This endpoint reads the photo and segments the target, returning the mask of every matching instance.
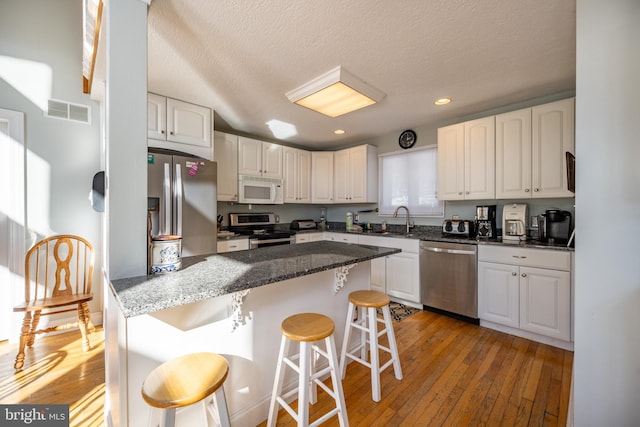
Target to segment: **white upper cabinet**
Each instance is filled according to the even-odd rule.
[[[334,203],[370,203],[377,202],[377,148],[370,145],[362,145],[339,151],[334,153]]]
[[[531,107],[496,116],[496,198],[501,199],[505,198],[512,199],[531,197]]]
[[[283,172],[284,180],[284,203],[311,203],[311,152],[289,147],[283,147],[283,154],[284,168]]]
[[[214,132],[214,151],[215,155],[214,159],[217,163],[218,180],[217,181],[217,201],[227,201],[238,202],[238,136],[220,132]]]
[[[566,153],[575,153],[574,120],[575,97],[496,116],[496,199],[574,197],[574,193],[568,190]]]
[[[532,110],[532,180],[533,190],[532,197],[538,198],[555,197],[574,197],[574,193],[568,190],[568,183],[566,153],[575,154],[575,97],[531,108]]]
[[[238,139],[238,175],[245,175],[258,176],[268,178],[283,179],[283,146],[276,144],[240,136]]]
[[[438,128],[438,199],[443,200],[468,200],[491,199],[495,197],[495,125],[494,116]]]
[[[148,146],[157,148],[168,149],[190,154],[209,160],[213,160],[212,125],[212,109],[150,93],[148,93]]]
[[[316,203],[329,204],[333,203],[334,187],[334,153],[329,151],[324,152],[312,152],[312,167],[311,165],[312,179],[311,185],[312,191],[312,203]]]

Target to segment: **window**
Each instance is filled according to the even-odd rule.
[[[409,209],[412,216],[444,217],[444,203],[438,200],[436,195],[437,187],[437,146],[431,146],[413,150],[409,152],[392,153],[379,156],[379,215],[392,215],[398,206],[403,205]]]

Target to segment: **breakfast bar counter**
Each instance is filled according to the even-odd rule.
[[[141,315],[254,288],[323,271],[346,266],[399,252],[398,249],[361,245],[346,244],[338,242],[322,241],[303,245],[283,245],[214,255],[186,257],[182,259],[182,266],[180,270],[163,275],[141,276],[111,281],[111,286],[125,317]]]
[[[256,425],[266,419],[281,337],[280,326],[283,319],[295,313],[314,312],[329,316],[335,323],[335,341],[340,345],[346,320],[349,292],[370,288],[370,260],[400,252],[396,249],[326,241],[277,246],[213,255],[184,258],[182,268],[175,272],[157,276],[144,276],[115,280],[111,282],[105,299],[105,343],[107,402],[105,409],[111,426],[131,426],[147,425],[150,410],[143,401],[140,390],[146,375],[163,362],[185,354],[204,351],[222,354],[229,362],[229,374],[224,384],[232,425],[245,426]],[[177,412],[177,425],[194,425],[201,409],[196,405]],[[284,388],[297,388],[297,378],[292,378]],[[357,345],[359,337],[354,337],[349,346]]]

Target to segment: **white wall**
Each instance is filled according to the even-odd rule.
[[[638,249],[640,230],[637,226],[640,212],[640,146],[638,142],[640,110],[640,3],[636,0],[620,0],[609,2],[593,0],[577,0],[576,166],[577,238],[576,263],[574,391],[575,395],[575,426],[637,426],[640,422],[640,255]]]
[[[90,100],[88,95],[82,93],[82,8],[79,0],[28,0],[3,0],[0,5],[0,108],[25,112],[25,142],[27,153],[27,208],[28,244],[47,235],[62,233],[76,234],[87,238],[97,250],[96,257],[97,265],[94,281],[94,300],[90,305],[92,313],[100,315],[102,291],[98,273],[101,268],[100,215],[92,210],[88,198],[93,175],[99,170],[99,105]],[[42,112],[50,98],[92,106],[92,125],[45,117]],[[24,294],[21,286],[17,294]]]

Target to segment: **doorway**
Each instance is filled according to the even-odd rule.
[[[19,330],[12,308],[21,292],[24,280],[25,230],[26,225],[25,206],[25,178],[24,113],[10,110],[0,109],[0,150],[3,154],[0,158],[0,330],[0,341],[16,338]]]

